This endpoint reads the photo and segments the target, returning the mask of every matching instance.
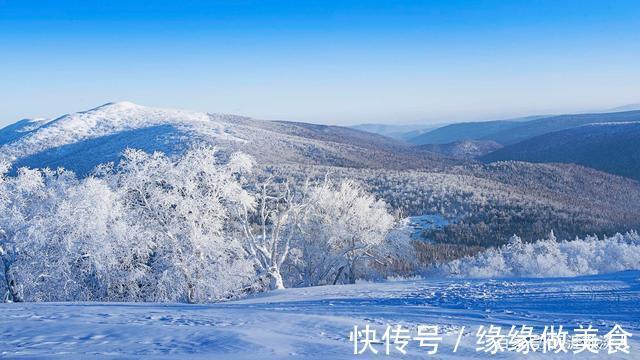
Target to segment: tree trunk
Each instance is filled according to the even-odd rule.
[[[357,258],[355,258],[351,260],[349,264],[349,284],[355,284],[356,280],[356,264]]]
[[[20,293],[19,288],[14,277],[10,271],[10,265],[8,261],[3,258],[4,276],[8,292],[8,296],[7,300],[11,302],[23,302],[23,299]]]
[[[196,303],[195,294],[195,289],[194,285],[190,282],[188,282],[187,285],[187,302],[190,304],[194,304]]]
[[[283,281],[282,275],[280,273],[279,269],[276,267],[272,267],[269,271],[270,290],[284,289],[285,287]]]
[[[345,267],[346,266],[341,266],[338,270],[338,271],[334,279],[333,284],[334,285],[336,285]]]
[[[354,267],[352,266],[349,271],[349,284],[355,284],[356,282],[356,276]]]

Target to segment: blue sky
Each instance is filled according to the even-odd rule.
[[[487,119],[531,114],[587,111],[640,102],[640,1],[542,1],[374,1],[270,1],[89,1],[58,1],[0,0],[0,126],[25,117],[49,117],[90,108],[111,101],[127,100],[145,105],[241,114],[268,119],[280,119],[351,125],[364,122],[413,123]]]

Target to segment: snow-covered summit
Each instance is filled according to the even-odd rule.
[[[148,152],[159,151],[169,154],[179,154],[196,142],[215,146],[223,152],[241,151],[254,157],[259,163],[270,164],[297,163],[381,168],[389,166],[404,169],[408,167],[416,168],[435,167],[451,161],[433,153],[416,151],[405,144],[377,135],[343,127],[318,125],[294,122],[258,120],[236,115],[197,112],[193,111],[148,107],[125,101],[108,103],[89,110],[68,114],[46,121],[16,123],[0,130],[0,159],[5,159],[12,163],[14,168],[25,167],[62,167],[73,170],[82,176],[89,172],[100,163],[117,161],[126,148],[137,148]]]
[[[164,125],[169,125],[186,132],[204,133],[212,137],[227,136],[224,124],[220,121],[224,116],[189,111],[148,107],[135,104],[131,102],[124,101],[110,103],[85,111],[68,114],[49,121],[33,122],[29,124],[30,129],[4,143],[0,143],[0,154],[13,161],[45,150],[75,143],[80,141],[98,138],[130,130],[149,128]]]
[[[110,107],[129,108],[139,108],[144,106],[142,106],[129,101],[117,101],[115,102],[109,102],[97,107],[96,109],[106,107]]]

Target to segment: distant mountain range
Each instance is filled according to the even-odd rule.
[[[498,120],[464,122],[449,124],[444,123],[438,124],[412,124],[408,125],[382,124],[363,124],[351,126],[351,128],[385,136],[417,145],[430,144],[446,144],[469,140],[488,140],[495,141],[503,145],[509,145],[544,133],[596,122],[636,121],[637,114],[630,113],[640,111],[640,102],[587,113],[552,115],[536,115]],[[619,114],[626,112],[630,114]]]
[[[415,124],[413,125],[402,125],[380,124],[361,124],[359,125],[350,126],[350,127],[358,130],[381,135],[400,140],[407,141],[433,129],[443,126],[442,124],[420,125]]]
[[[503,160],[514,160],[532,162],[552,162],[573,163],[640,180],[640,122],[633,122],[621,123],[611,122],[585,125],[541,135],[497,150],[481,157],[482,160],[489,162]]]
[[[612,108],[606,110],[600,111],[605,113],[610,112],[616,112],[631,111],[640,110],[640,103],[635,103],[637,104],[629,104]]]
[[[426,144],[419,140],[421,136],[426,136],[426,134],[437,131],[441,129],[458,128],[458,125],[465,124],[471,125],[474,124],[482,124],[482,128],[495,124],[499,124],[505,122],[521,122],[543,117],[545,116],[527,116],[529,117],[516,118],[504,120],[471,122],[450,124],[446,123],[402,125],[384,124],[365,124],[350,126],[352,128],[393,138],[399,140],[414,144]],[[465,138],[459,134],[455,133],[446,139],[436,143],[440,144],[450,143],[458,141],[472,139],[471,137]],[[471,127],[471,134],[480,129]],[[434,142],[428,142],[428,144],[437,144]]]
[[[640,121],[640,111],[632,111],[605,113],[573,114],[568,115],[538,116],[514,120],[503,120],[483,122],[475,122],[451,124],[425,133],[408,141],[415,144],[441,144],[470,139],[475,140],[491,140],[505,146],[513,144],[547,133],[593,123]]]
[[[397,134],[402,130],[409,129],[387,125],[364,125],[359,128],[363,130],[387,135],[414,145],[415,150],[437,153],[453,158],[478,159],[485,162],[512,160],[545,163],[553,162],[572,163],[640,180],[640,133],[638,129],[640,122],[640,104],[630,104],[598,112],[579,114],[553,115],[543,115],[501,120],[450,124],[430,130],[422,130],[415,137],[416,131]]]

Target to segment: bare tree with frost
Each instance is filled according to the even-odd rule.
[[[247,256],[252,259],[260,280],[265,282],[269,289],[284,289],[284,283],[281,268],[288,259],[292,246],[292,240],[300,230],[299,224],[302,211],[306,205],[303,197],[292,189],[288,181],[277,182],[270,175],[267,179],[255,186],[255,202],[242,204],[238,209],[238,216],[244,237],[243,248]]]

